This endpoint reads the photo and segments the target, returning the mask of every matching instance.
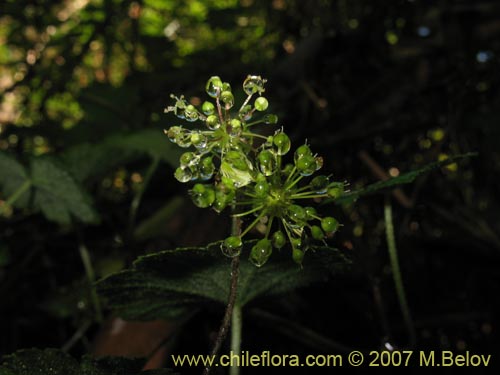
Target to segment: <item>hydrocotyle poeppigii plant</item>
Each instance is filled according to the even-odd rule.
[[[242,221],[240,232],[225,239],[221,245],[222,252],[229,257],[239,256],[244,238],[252,229],[257,228],[263,237],[253,247],[250,253],[250,260],[259,267],[265,264],[274,249],[282,249],[288,242],[291,246],[293,260],[301,265],[311,239],[321,241],[338,230],[339,222],[333,217],[321,217],[311,203],[322,198],[338,199],[344,192],[345,186],[343,182],[332,181],[329,175],[314,175],[323,167],[323,158],[314,154],[307,143],[300,145],[290,156],[291,140],[283,130],[277,126],[278,118],[275,114],[264,114],[270,104],[264,96],[266,79],[250,74],[243,82],[243,88],[246,98],[238,110],[234,110],[235,101],[230,84],[222,81],[218,76],[211,77],[206,84],[206,92],[215,102],[205,101],[200,110],[180,96],[170,95],[175,101],[174,105],[167,107],[164,112],[172,112],[179,118],[192,123],[201,122],[201,126],[173,126],[164,131],[170,140],[179,146],[190,150],[182,154],[174,176],[182,183],[196,181],[190,192],[194,204],[202,208],[212,208],[219,213],[230,206],[232,216]],[[277,127],[273,135],[266,136],[253,131],[258,124]]]

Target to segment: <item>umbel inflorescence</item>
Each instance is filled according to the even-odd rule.
[[[189,192],[194,204],[202,208],[212,208],[219,213],[230,206],[233,216],[242,220],[241,233],[226,238],[220,246],[224,254],[231,257],[239,255],[243,246],[242,238],[258,226],[264,238],[260,239],[251,250],[250,259],[256,266],[262,266],[268,259],[274,249],[280,249],[290,244],[294,261],[301,264],[310,238],[320,241],[337,230],[339,225],[334,217],[321,217],[310,204],[313,200],[327,197],[335,199],[344,193],[344,183],[332,181],[328,175],[313,175],[323,166],[323,159],[313,153],[307,144],[300,145],[290,156],[291,141],[282,128],[275,131],[273,136],[264,136],[253,131],[258,124],[276,125],[279,119],[273,114],[264,114],[268,107],[268,100],[263,96],[266,80],[258,76],[249,75],[243,82],[243,88],[246,98],[238,110],[234,110],[235,101],[230,84],[222,81],[218,76],[211,77],[206,84],[206,92],[215,102],[205,101],[200,110],[185,100],[183,96],[170,95],[175,101],[174,105],[166,108],[164,112],[173,112],[178,118],[191,122],[201,122],[202,126],[194,127],[173,126],[165,131],[169,139],[180,147],[190,149],[180,156],[180,165],[175,172],[175,178],[181,182],[198,181]]]

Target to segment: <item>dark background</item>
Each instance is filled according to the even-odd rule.
[[[41,1],[3,1],[0,7],[0,148],[24,163],[32,155],[53,155],[65,161],[74,148],[95,144],[113,135],[152,129],[162,139],[162,130],[179,122],[173,115],[162,114],[172,92],[205,101],[204,84],[211,75],[219,75],[237,90],[247,74],[259,74],[268,79],[266,97],[295,146],[307,139],[314,151],[324,157],[326,171],[331,171],[336,179],[349,181],[352,189],[380,180],[383,173],[393,176],[457,154],[476,151],[479,156],[433,171],[392,196],[396,237],[404,285],[416,329],[418,349],[452,350],[495,355],[499,354],[498,324],[500,283],[499,188],[500,152],[500,3],[496,1],[350,1],[247,0]],[[62,347],[77,329],[87,328],[69,352],[79,355],[89,350],[99,328],[77,246],[86,243],[98,278],[129,265],[138,254],[177,246],[200,245],[226,237],[227,217],[195,208],[186,197],[186,186],[173,179],[174,165],[163,158],[146,187],[135,221],[129,222],[130,203],[141,187],[152,159],[144,153],[122,149],[122,154],[78,153],[81,166],[88,160],[95,167],[80,183],[91,196],[101,219],[98,225],[60,225],[48,221],[37,211],[8,209],[0,218],[0,355],[28,347]],[[243,348],[257,352],[321,353],[321,341],[307,342],[292,326],[298,324],[353,349],[380,349],[387,342],[400,349],[408,346],[408,337],[394,288],[385,239],[383,209],[385,195],[372,195],[346,207],[324,207],[322,211],[334,214],[344,225],[331,244],[352,254],[353,271],[324,284],[251,306],[245,319]],[[171,350],[178,353],[205,353],[209,348],[209,333],[216,328],[223,310],[221,306],[198,314],[184,326]],[[138,236],[135,229],[166,206],[166,213],[147,235]],[[265,310],[292,323],[291,327],[267,321],[258,313]]]

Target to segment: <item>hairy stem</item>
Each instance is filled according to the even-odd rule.
[[[393,277],[399,302],[403,316],[409,335],[410,346],[414,346],[416,339],[415,330],[408,305],[404,288],[399,263],[395,239],[391,205],[389,199],[387,199],[384,206],[384,215],[386,231],[386,235]]]
[[[239,273],[240,257],[239,255],[232,258],[231,269],[231,277],[228,301],[223,319],[220,327],[213,347],[211,351],[210,356],[213,358],[217,356],[231,326],[231,320],[235,306],[235,304],[237,293],[237,288]],[[231,231],[231,235],[236,236],[238,235],[240,230],[239,223],[239,219],[233,216],[232,220]],[[204,370],[203,375],[209,375],[211,370],[210,364]]]

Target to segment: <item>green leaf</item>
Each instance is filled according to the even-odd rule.
[[[205,248],[188,248],[164,251],[140,257],[134,262],[133,268],[107,277],[98,283],[98,292],[108,299],[109,305],[125,318],[147,320],[157,318],[169,318],[174,317],[190,309],[198,308],[207,303],[215,301],[226,304],[229,292],[231,260],[222,254],[220,248],[221,241],[209,245]],[[250,263],[245,255],[241,258],[237,302],[243,306],[258,297],[283,293],[316,282],[328,279],[334,274],[345,270],[350,263],[341,252],[335,249],[324,247],[317,247],[306,254],[302,269],[292,261],[290,252],[285,250],[275,252],[264,266],[259,268]],[[255,241],[250,241],[244,244],[243,255],[248,254]]]
[[[98,221],[98,217],[91,205],[90,199],[67,171],[54,160],[46,157],[32,159],[31,167],[32,183],[35,188],[34,195],[34,203],[48,219],[63,224],[70,224],[72,215],[85,223],[94,223]]]
[[[40,209],[47,219],[63,224],[70,224],[72,216],[86,223],[94,223],[98,221],[98,217],[92,206],[90,199],[64,167],[59,164],[55,159],[47,157],[32,158],[29,174],[24,167],[12,157],[4,153],[0,153],[0,166],[2,172],[0,176],[0,187],[5,195],[11,198],[13,204],[19,207],[26,207],[32,196],[35,209]]]
[[[28,180],[28,176],[26,170],[22,164],[8,154],[0,151],[0,188],[6,199],[20,189],[24,182]],[[27,207],[29,200],[29,191],[25,191],[21,196],[19,196],[13,204],[17,207]]]
[[[126,150],[109,147],[102,143],[82,143],[68,149],[60,156],[68,170],[75,179],[81,182],[100,177],[117,167],[137,158],[141,154],[132,150]]]
[[[174,374],[171,370],[165,369],[150,371],[141,371],[145,363],[144,359],[133,359],[117,357],[108,357],[97,359],[87,356],[82,357],[81,363],[59,349],[25,349],[3,357],[2,363],[0,366],[0,375],[131,375],[140,374],[144,375],[151,374],[161,375]]]
[[[178,147],[171,143],[161,130],[146,129],[138,132],[117,134],[109,137],[98,143],[83,143],[72,147],[63,153],[61,158],[74,177],[79,181],[85,181],[91,178],[98,177],[121,165],[148,155],[153,158],[159,159],[172,166],[177,166],[181,151]]]
[[[111,137],[105,141],[105,144],[110,147],[116,147],[122,149],[138,151],[149,155],[154,158],[158,158],[166,162],[172,166],[177,166],[179,158],[182,152],[179,148],[169,141],[161,129],[146,129],[134,133],[117,135]]]
[[[468,153],[464,154],[456,155],[445,160],[431,163],[419,169],[402,174],[400,176],[384,181],[377,182],[355,191],[347,193],[340,197],[334,200],[330,199],[325,201],[324,204],[333,202],[337,204],[352,203],[362,196],[375,193],[381,190],[404,184],[412,183],[416,178],[433,170],[450,164],[461,159],[465,159],[476,156],[478,153]]]

